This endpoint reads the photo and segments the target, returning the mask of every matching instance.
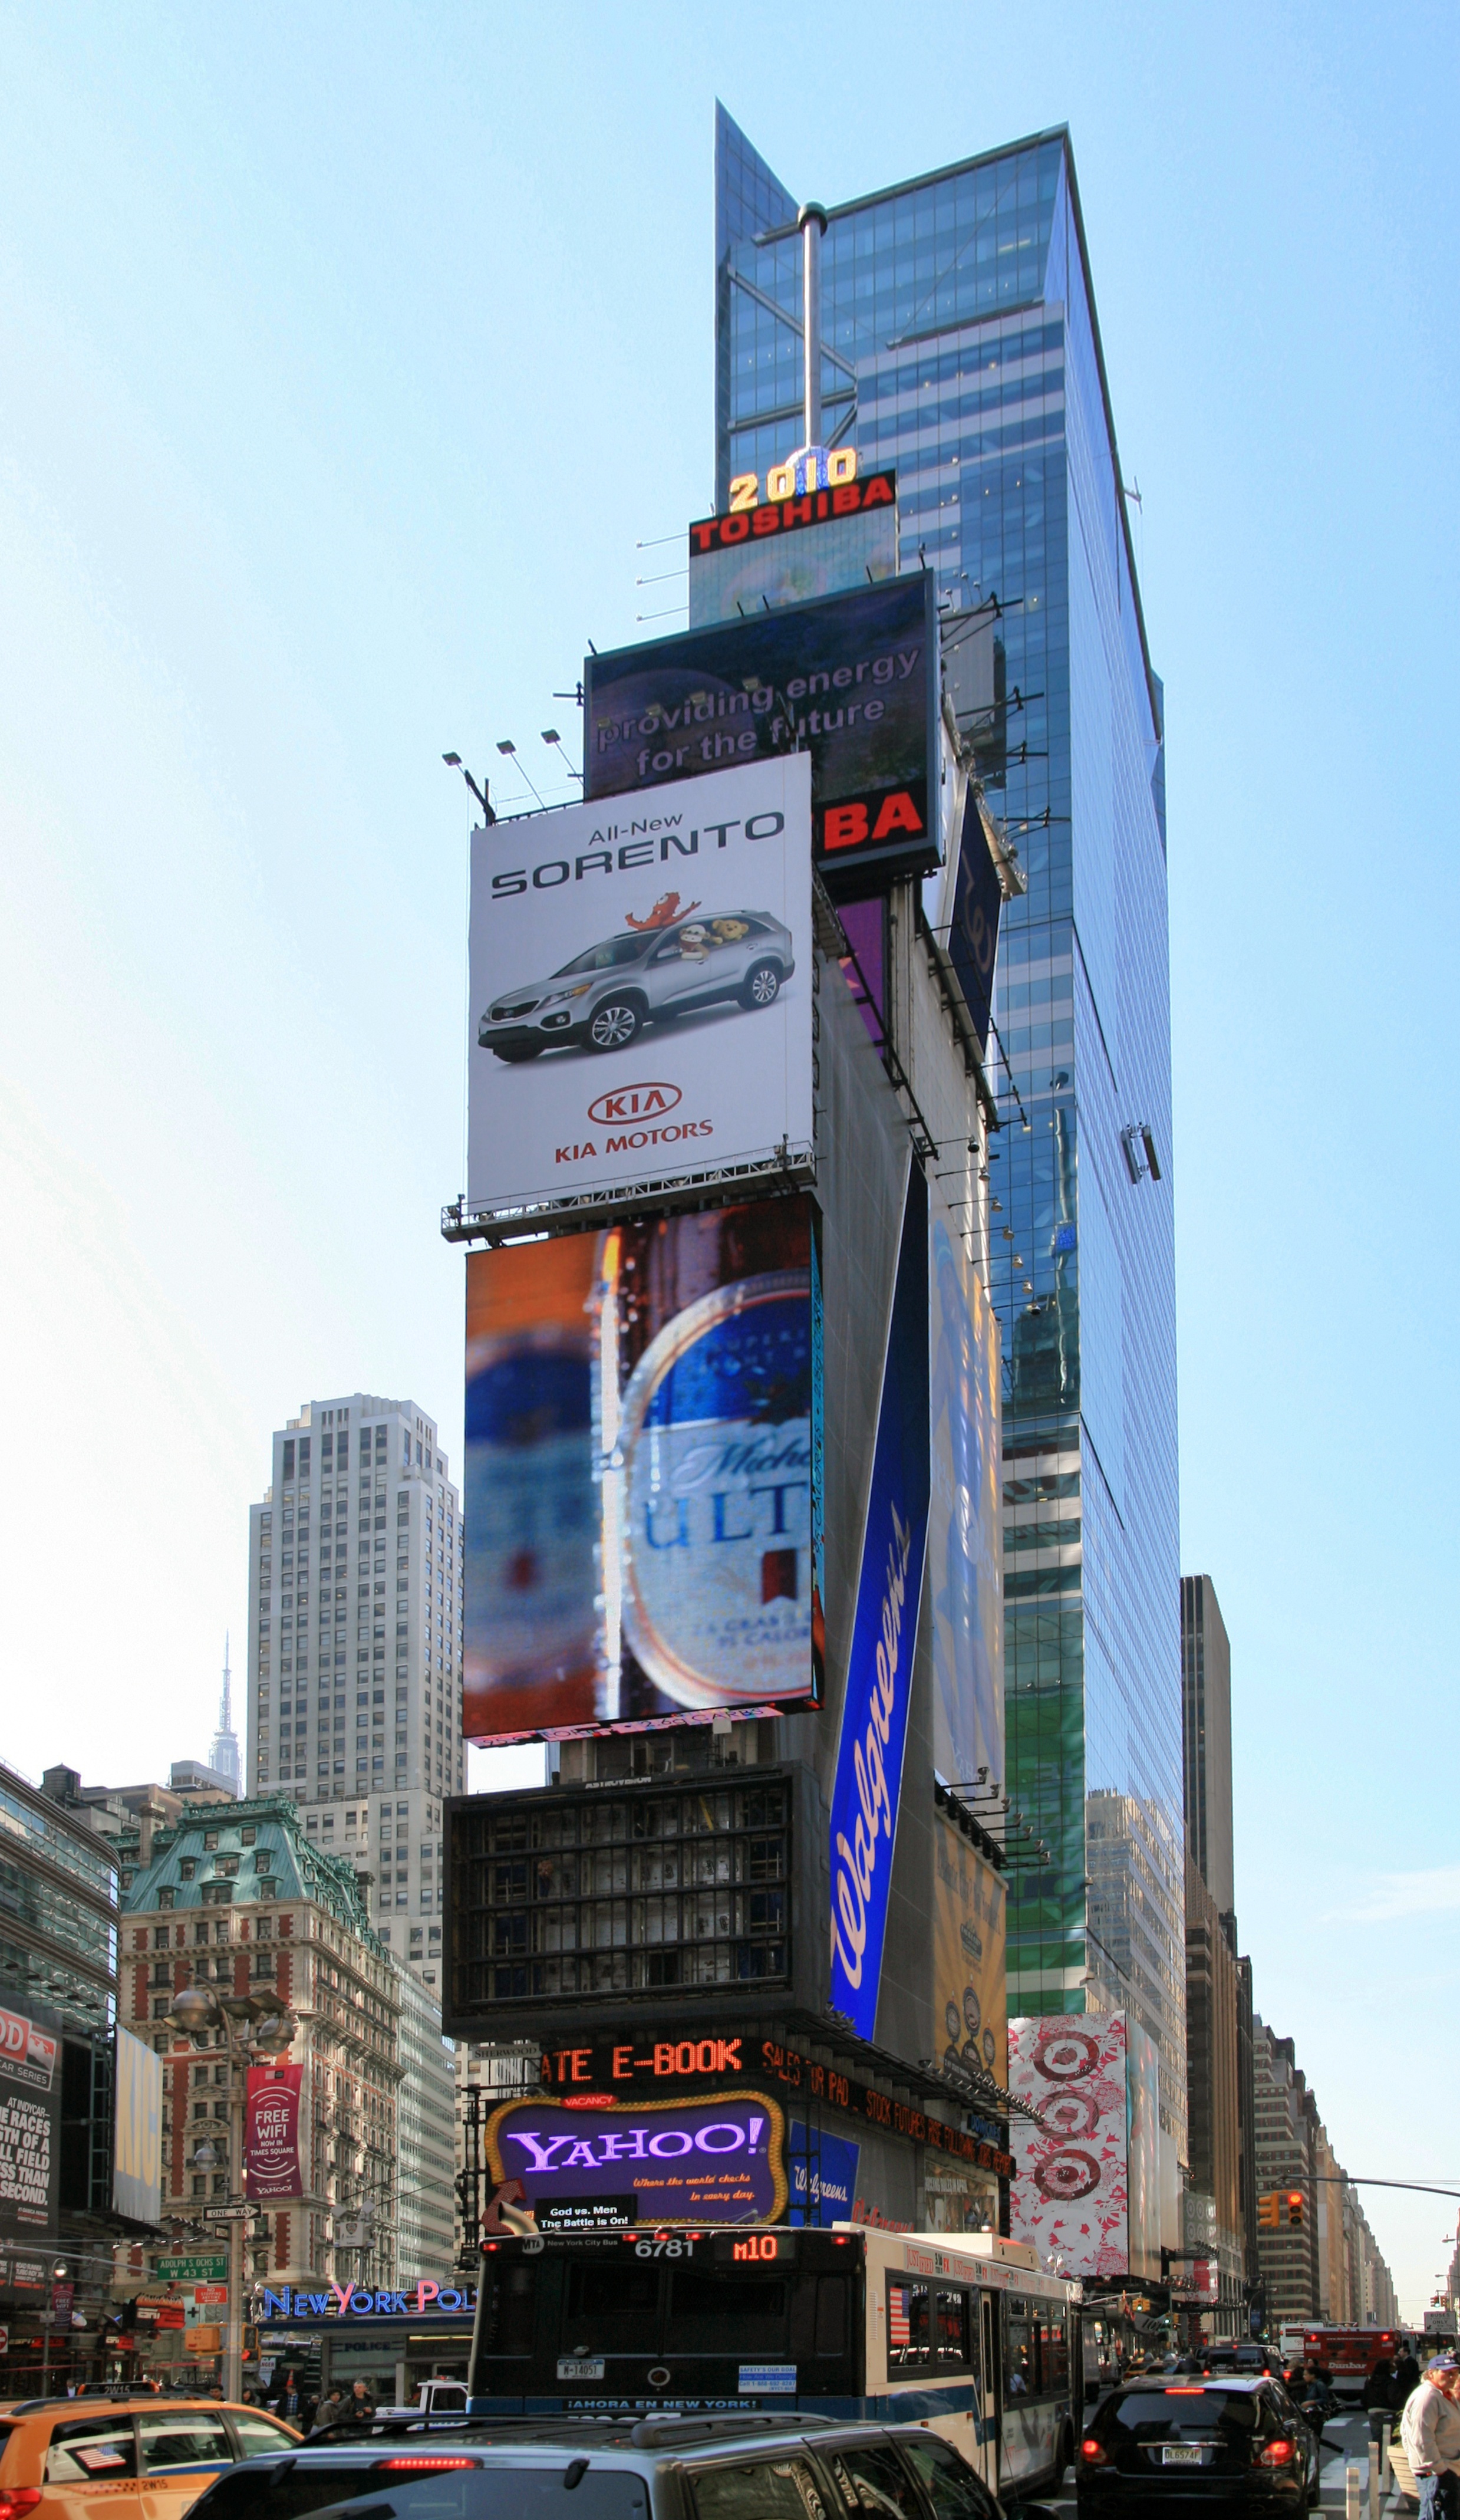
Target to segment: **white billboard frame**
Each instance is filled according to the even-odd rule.
[[[796,753],[476,829],[472,835],[469,964],[467,1185],[457,1232],[510,1230],[558,1213],[575,1219],[711,1179],[808,1178],[813,1168],[811,763]]]

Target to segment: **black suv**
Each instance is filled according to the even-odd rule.
[[[559,2421],[521,2419],[342,2427],[288,2455],[255,2458],[229,2471],[192,2507],[194,2520],[1055,2520],[1040,2504],[1004,2507],[948,2442],[922,2425],[881,2426],[742,2413],[733,2416]]]
[[[1076,2462],[1079,2520],[1134,2512],[1143,2504],[1239,2505],[1248,2512],[1300,2513],[1319,2501],[1320,2445],[1278,2379],[1266,2372],[1255,2375],[1216,2372],[1131,2380],[1113,2389],[1093,2410],[1079,2446]]]

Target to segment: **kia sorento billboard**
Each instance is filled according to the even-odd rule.
[[[728,1166],[809,1167],[812,1126],[811,764],[804,752],[479,829],[472,836],[467,1207],[476,1214],[670,1190],[677,1179]]]

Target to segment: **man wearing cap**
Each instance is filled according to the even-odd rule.
[[[1454,2397],[1460,2374],[1460,2362],[1448,2354],[1436,2357],[1427,2366],[1422,2381],[1405,2406],[1401,2427],[1401,2444],[1420,2488],[1420,2520],[1460,2520],[1460,2408]]]

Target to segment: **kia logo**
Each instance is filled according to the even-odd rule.
[[[649,1082],[616,1089],[599,1096],[588,1107],[589,1120],[599,1125],[641,1121],[659,1117],[673,1110],[683,1100],[681,1089],[668,1082]]]

